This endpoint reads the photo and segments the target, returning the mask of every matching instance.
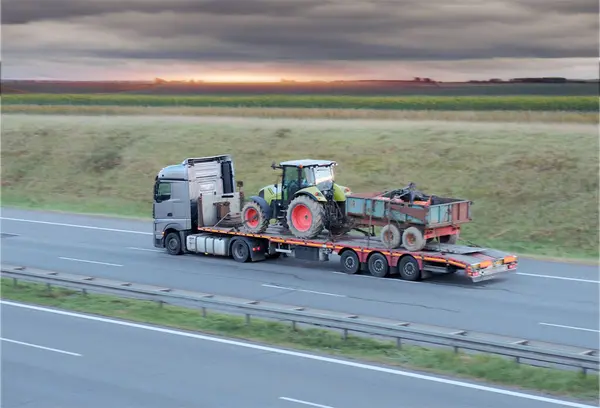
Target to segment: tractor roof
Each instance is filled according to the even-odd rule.
[[[329,166],[338,164],[335,161],[327,160],[301,159],[299,160],[294,160],[282,162],[281,161],[280,166],[297,167],[306,167],[325,166]]]

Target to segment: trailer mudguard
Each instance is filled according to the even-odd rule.
[[[234,242],[239,240],[243,241],[248,245],[250,258],[252,262],[265,260],[266,256],[265,254],[268,250],[268,241],[266,244],[265,240],[252,238],[250,237],[239,236],[231,240],[230,245],[230,253]],[[253,250],[253,248],[261,248],[258,250]]]

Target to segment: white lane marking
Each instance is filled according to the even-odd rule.
[[[124,265],[119,264],[115,264],[111,263],[103,262],[88,260],[72,258],[64,257],[59,257],[59,259],[61,259],[71,261],[81,262],[88,263],[105,265],[110,266],[121,267]]]
[[[35,344],[18,341],[5,338],[0,338],[0,340],[8,342],[25,346],[36,348],[45,350],[59,353],[64,354],[81,357],[82,355],[80,354],[67,351],[48,347],[37,345]]]
[[[533,274],[518,272],[515,274],[519,275],[535,277],[544,278],[563,280],[574,281],[590,283],[600,284],[600,281],[590,280],[577,278],[573,278],[556,276],[549,275]]]
[[[287,401],[305,405],[322,408],[332,408],[334,407],[319,404],[313,403],[306,401],[296,399],[285,397],[279,397],[279,399]]]
[[[264,287],[273,288],[287,290],[301,292],[317,294],[336,297],[340,297],[344,298],[348,296],[344,295],[324,292],[322,292],[309,290],[292,288],[282,286],[267,284],[260,285]]]
[[[336,274],[359,278],[365,278],[381,280],[383,279],[378,277],[368,275],[348,274],[347,274],[343,272],[335,271],[332,273]],[[387,282],[405,283],[414,284],[419,284],[422,282],[413,281],[409,281],[391,278],[382,278]]]
[[[101,230],[113,232],[117,232],[137,234],[148,235],[153,235],[153,232],[148,232],[129,230],[118,229],[102,227],[98,227],[83,225],[72,224],[52,222],[34,220],[20,219],[18,218],[0,217],[0,219],[8,220],[13,221],[34,223],[61,226],[77,228],[97,230]]]
[[[541,325],[550,326],[561,328],[571,329],[576,330],[592,332],[600,333],[600,330],[590,329],[572,326],[563,325],[547,323],[540,322],[539,324]]]
[[[165,252],[160,250],[154,249],[141,248],[133,247],[127,247],[127,249],[142,251],[155,252]]]
[[[8,301],[0,300],[0,304],[82,319],[106,323],[184,337],[241,347],[273,353],[340,365],[401,376],[450,385],[519,398],[576,408],[598,408],[590,405],[535,395],[455,380],[448,379],[389,368],[321,356],[313,355],[306,353],[247,343],[239,341],[180,331],[178,330],[151,326],[89,315]]]

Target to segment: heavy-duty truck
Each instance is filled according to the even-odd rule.
[[[228,154],[214,156],[186,159],[182,163],[163,167],[155,177],[153,206],[154,232],[154,247],[165,248],[170,255],[197,254],[231,257],[238,262],[258,262],[283,256],[312,261],[329,261],[331,254],[339,255],[342,272],[356,274],[365,270],[376,278],[397,275],[403,280],[416,281],[437,274],[463,274],[475,283],[517,271],[518,256],[493,249],[457,243],[460,224],[471,221],[470,201],[428,196],[415,190],[412,183],[405,188],[374,194],[353,194],[349,188],[336,184],[333,178],[333,161],[303,159],[273,164],[273,169],[282,170],[279,182],[265,187],[246,201],[242,181],[236,182],[233,158]],[[379,237],[375,234],[375,228],[382,228]]]

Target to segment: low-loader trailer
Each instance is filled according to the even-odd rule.
[[[186,159],[181,164],[168,166],[159,171],[155,179],[153,207],[154,229],[154,247],[165,248],[170,255],[194,254],[213,255],[233,258],[236,262],[254,262],[277,258],[281,256],[316,261],[329,261],[331,255],[339,255],[341,270],[348,274],[355,274],[365,270],[373,276],[382,278],[391,275],[397,275],[404,280],[414,281],[430,277],[434,274],[462,274],[474,282],[487,280],[516,271],[519,259],[515,255],[489,248],[430,240],[421,250],[409,250],[403,247],[392,248],[375,235],[373,226],[372,233],[349,233],[338,236],[325,232],[314,238],[306,239],[295,237],[284,224],[271,224],[261,233],[251,233],[245,228],[241,210],[244,206],[244,194],[241,190],[243,183],[236,183],[233,161],[229,154],[216,156]]]

